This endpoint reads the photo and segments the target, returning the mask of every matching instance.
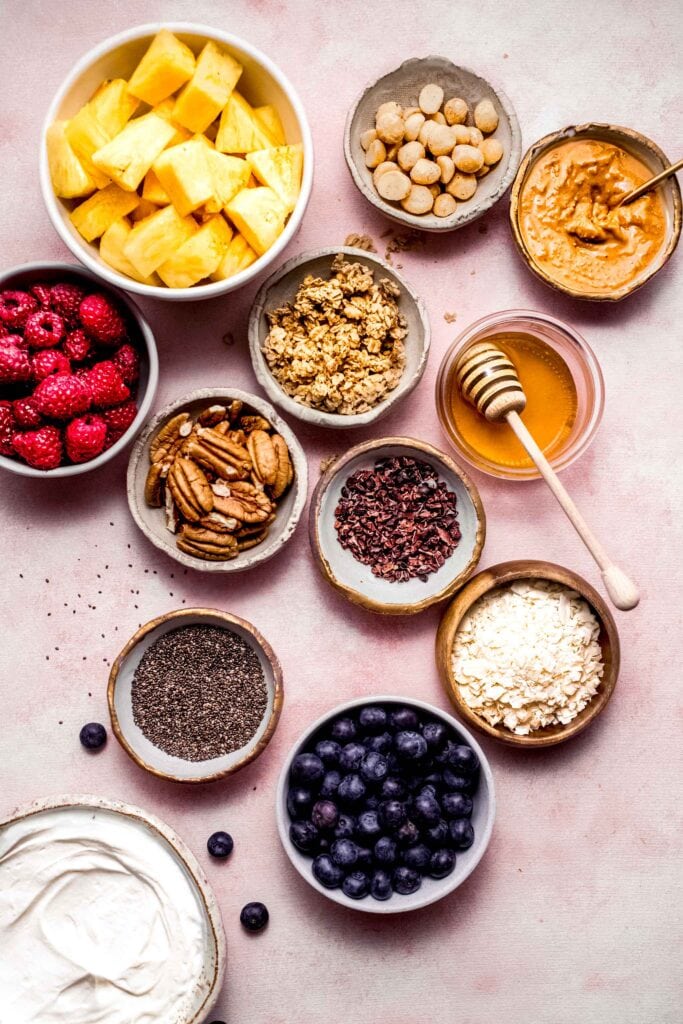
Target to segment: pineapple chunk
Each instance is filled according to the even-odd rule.
[[[167,286],[174,288],[183,288],[190,287],[211,274],[216,270],[228,250],[233,232],[223,217],[217,215],[212,217],[187,241],[181,245],[171,257],[158,268],[158,274]]]
[[[177,98],[173,113],[174,119],[193,132],[198,133],[204,132],[217,117],[226,104],[242,73],[242,65],[227,53],[223,51],[212,41],[208,41],[197,58],[196,67],[192,78]]]
[[[136,190],[153,163],[168,144],[174,133],[174,127],[167,121],[153,113],[148,114],[129,122],[121,132],[93,155],[93,163],[102,171],[106,173],[123,189],[129,191]]]
[[[100,236],[117,220],[133,211],[140,202],[139,195],[121,190],[115,183],[111,183],[103,189],[97,192],[74,209],[70,214],[70,220],[86,241],[91,242]]]
[[[286,221],[288,211],[278,195],[269,187],[260,187],[256,188],[243,188],[228,204],[225,211],[257,254],[261,255],[267,251],[281,233]]]
[[[162,187],[182,218],[189,214],[214,196],[214,184],[207,157],[208,146],[194,139],[166,150],[156,159],[153,169]]]
[[[281,146],[246,154],[246,160],[261,183],[271,187],[281,199],[290,213],[296,204],[300,189],[303,166],[303,146],[298,145]]]
[[[127,82],[123,79],[113,79],[102,83],[91,99],[88,105],[110,139],[120,132],[135,112],[139,105],[139,100],[129,94]]]
[[[95,183],[81,163],[67,140],[65,132],[66,122],[58,121],[49,126],[46,135],[47,156],[53,188],[56,195],[63,198],[73,198],[87,196],[95,190]]]
[[[250,175],[250,168],[246,161],[241,158],[220,153],[211,148],[207,153],[207,158],[213,181],[214,191],[213,197],[205,203],[205,210],[209,213],[217,213],[226,207],[228,203],[240,190],[246,186]]]
[[[174,104],[174,100],[171,97],[154,107],[152,112],[170,123],[174,129],[174,133],[166,148],[168,148],[186,141],[192,137],[189,131],[175,122],[172,116]]]
[[[128,84],[128,89],[132,95],[154,106],[169,96],[191,79],[195,69],[195,58],[192,50],[169,31],[164,29],[157,34],[133,73]]]
[[[210,276],[213,281],[224,280],[235,275],[255,262],[258,258],[257,254],[248,244],[243,236],[238,233],[233,236],[227,251],[217,268]]]
[[[89,104],[85,104],[78,112],[66,125],[65,132],[67,140],[87,172],[92,178],[97,188],[101,189],[110,183],[109,177],[93,163],[92,158],[94,153],[108,143],[111,138],[97,118]]]
[[[170,204],[170,199],[168,195],[162,187],[152,168],[147,173],[144,180],[142,194],[142,198],[159,206]]]
[[[181,217],[173,206],[167,206],[157,211],[138,223],[133,227],[123,248],[124,255],[133,265],[138,274],[145,276],[151,275],[162,264],[172,256],[176,249],[191,237],[199,228],[191,217]]]
[[[226,153],[245,153],[271,147],[276,144],[245,99],[239,93],[233,92],[228,101],[223,111],[215,144],[217,150]]]
[[[159,206],[156,204],[143,197],[139,199],[139,203],[131,215],[131,221],[136,222],[142,220],[158,210]]]
[[[277,110],[274,105],[265,105],[260,107],[254,108],[254,113],[269,134],[273,139],[275,145],[285,145],[286,139],[283,126]]]
[[[155,286],[162,285],[156,274],[146,277],[141,276],[123,253],[123,248],[131,231],[131,227],[127,219],[123,217],[116,221],[105,231],[100,240],[100,256],[107,264],[117,271],[142,283]]]

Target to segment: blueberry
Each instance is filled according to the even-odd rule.
[[[240,920],[243,926],[249,931],[254,932],[259,931],[265,927],[269,919],[269,913],[265,905],[260,902],[250,902],[244,906],[240,914]]]
[[[365,707],[360,711],[359,718],[360,727],[367,733],[373,735],[379,734],[386,728],[387,720],[387,715],[385,710],[377,706],[370,705]]]
[[[377,811],[373,810],[366,810],[358,816],[356,830],[358,837],[365,839],[376,839],[382,832]]]
[[[287,807],[290,817],[294,819],[308,818],[313,801],[311,791],[305,787],[295,786],[288,789],[287,800]]]
[[[296,848],[305,853],[310,853],[318,849],[319,833],[318,829],[309,821],[295,821],[290,824],[289,833],[290,839]]]
[[[404,895],[412,894],[419,889],[422,881],[421,876],[418,872],[406,866],[399,866],[394,869],[392,877],[392,888],[398,893]]]
[[[403,781],[399,778],[395,776],[389,776],[382,782],[381,793],[382,797],[389,800],[402,800],[406,798],[407,794],[407,789]]]
[[[450,821],[449,826],[449,831],[452,845],[457,850],[465,850],[469,848],[474,841],[475,835],[473,827],[470,820],[466,818],[461,818]]]
[[[439,771],[432,771],[424,777],[424,784],[432,787],[436,793],[440,792],[444,784],[444,779],[442,773]]]
[[[371,850],[368,847],[360,846],[358,848],[358,855],[356,864],[358,868],[371,868],[373,863],[373,855]]]
[[[430,783],[427,783],[423,781],[417,793],[417,796],[429,796],[435,799],[437,798],[437,790],[436,786]]]
[[[411,869],[416,870],[424,874],[430,863],[432,852],[426,844],[422,843],[417,843],[404,851],[402,857],[403,864]]]
[[[339,816],[339,812],[336,804],[330,800],[321,800],[314,803],[311,813],[311,819],[314,825],[319,829],[332,829],[336,826]]]
[[[370,892],[372,897],[380,902],[389,899],[392,894],[391,876],[382,869],[376,869],[372,876],[370,884]]]
[[[437,765],[450,766],[450,759],[456,746],[452,740],[448,740],[442,750],[434,754],[434,760]]]
[[[379,753],[374,751],[368,751],[363,757],[360,768],[360,773],[364,780],[371,784],[381,783],[386,776],[388,768],[386,757]]]
[[[397,800],[387,800],[380,803],[379,810],[379,814],[380,820],[385,827],[392,831],[398,830],[406,819],[406,810],[404,804]]]
[[[450,833],[448,823],[441,818],[437,824],[423,832],[423,837],[428,844],[434,847],[439,847],[443,846],[448,842]]]
[[[448,737],[448,730],[444,723],[440,722],[428,722],[422,728],[422,734],[432,752],[437,752],[443,749],[446,744]]]
[[[80,742],[86,749],[93,750],[101,749],[106,743],[107,739],[107,733],[105,728],[102,724],[93,722],[84,725],[80,731],[79,736]]]
[[[414,817],[418,823],[428,826],[432,826],[437,824],[441,816],[441,810],[438,802],[435,798],[433,791],[428,789],[420,792],[413,802]]]
[[[463,774],[472,774],[479,769],[479,760],[477,755],[473,749],[467,745],[463,744],[456,744],[451,751],[449,761],[450,765],[459,772]]]
[[[317,743],[315,749],[315,753],[323,763],[326,768],[332,768],[337,767],[341,748],[340,744],[332,740],[326,739]]]
[[[398,850],[396,842],[391,838],[387,836],[383,836],[376,841],[374,848],[374,857],[377,862],[384,865],[391,866],[395,864],[397,858]]]
[[[342,890],[345,895],[353,899],[361,899],[368,895],[370,887],[370,883],[367,875],[361,871],[354,871],[347,875],[342,883]]]
[[[384,754],[388,754],[391,749],[393,740],[392,735],[386,731],[378,735],[369,737],[366,743],[366,749],[374,751]]]
[[[359,803],[365,795],[366,791],[366,785],[358,774],[353,773],[344,776],[338,788],[337,795],[338,799],[343,803],[351,805]]]
[[[335,863],[329,855],[325,853],[318,856],[313,860],[312,867],[312,871],[314,876],[324,887],[332,889],[339,887],[343,878],[343,872],[339,866]]]
[[[441,801],[444,815],[448,818],[467,818],[471,816],[473,808],[473,803],[471,798],[465,794],[458,792],[452,792],[444,794]]]
[[[335,770],[329,770],[324,775],[320,789],[319,794],[324,799],[334,798],[337,792],[338,787],[342,777],[339,771]]]
[[[352,718],[343,717],[338,719],[332,724],[331,731],[332,738],[342,744],[346,744],[356,738],[357,731],[356,725]]]
[[[389,716],[389,724],[394,731],[411,730],[416,730],[419,725],[418,717],[415,711],[409,707],[401,706],[392,710]]]
[[[444,786],[450,791],[462,792],[470,795],[474,790],[474,784],[475,780],[471,777],[467,777],[456,773],[450,768],[445,768],[443,772],[443,778]]]
[[[356,819],[352,816],[340,813],[337,824],[333,831],[333,835],[338,839],[345,838],[350,838],[354,835],[356,826]]]
[[[412,731],[401,731],[396,734],[394,743],[396,752],[400,758],[413,761],[423,758],[426,754],[428,749],[426,741],[418,732]]]
[[[453,871],[456,861],[456,854],[451,850],[446,848],[442,848],[436,850],[432,855],[429,864],[429,873],[432,878],[439,879],[444,878]]]
[[[364,746],[357,742],[350,742],[342,748],[339,758],[339,765],[342,772],[346,773],[358,771],[366,751]]]
[[[336,840],[332,845],[330,851],[332,859],[339,867],[349,868],[355,866],[358,856],[358,848],[355,842],[349,839],[345,838]]]
[[[407,819],[396,832],[396,839],[402,847],[408,847],[414,845],[418,842],[420,837],[418,827],[411,821]]]
[[[207,848],[210,855],[215,858],[222,859],[227,858],[233,850],[234,844],[232,837],[227,832],[221,831],[217,831],[210,836],[207,842]]]
[[[290,773],[292,780],[296,782],[313,783],[321,779],[324,773],[324,765],[320,758],[314,754],[307,751],[296,756],[293,761],[291,766]]]

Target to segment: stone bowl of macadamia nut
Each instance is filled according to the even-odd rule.
[[[515,177],[521,154],[521,135],[516,115],[508,98],[481,77],[441,56],[411,59],[365,88],[347,117],[344,142],[345,157],[354,182],[365,197],[386,216],[413,229],[437,232],[454,230],[482,215],[502,197]]]

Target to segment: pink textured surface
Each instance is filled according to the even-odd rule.
[[[595,529],[642,586],[640,609],[619,617],[624,666],[614,699],[598,723],[567,747],[529,756],[485,743],[498,784],[499,812],[489,853],[463,889],[438,906],[400,919],[371,919],[335,907],[315,894],[292,870],[277,840],[273,808],[275,779],[284,754],[304,724],[341,699],[379,691],[413,694],[446,707],[432,661],[437,611],[409,621],[385,621],[353,608],[325,586],[312,564],[304,525],[280,557],[242,578],[223,580],[185,572],[152,548],[132,524],[125,501],[125,454],[109,467],[61,486],[2,476],[1,813],[25,801],[62,792],[89,791],[148,807],[178,830],[205,865],[220,900],[229,943],[228,981],[214,1018],[237,1024],[314,1024],[323,1019],[380,1024],[523,1024],[672,1024],[680,1019],[680,800],[680,614],[681,484],[672,474],[680,460],[681,256],[638,296],[614,308],[579,304],[554,294],[533,280],[512,249],[504,203],[483,221],[402,256],[403,272],[426,299],[435,335],[429,367],[420,388],[369,436],[402,431],[443,445],[433,405],[433,383],[441,355],[457,331],[484,313],[512,306],[543,309],[574,324],[594,347],[605,373],[608,406],[593,449],[563,477]],[[343,162],[341,140],[346,108],[367,79],[411,56],[440,51],[500,82],[516,106],[526,144],[567,123],[602,119],[640,128],[675,158],[683,149],[680,129],[681,12],[674,0],[499,4],[486,0],[468,8],[441,0],[419,7],[403,2],[325,4],[297,2],[74,2],[66,6],[6,1],[0,6],[4,56],[0,68],[0,163],[3,169],[1,266],[68,255],[51,229],[39,195],[36,167],[39,126],[53,92],[76,58],[101,39],[136,23],[164,18],[203,21],[246,36],[281,65],[300,91],[312,122],[317,157],[316,184],[303,229],[287,254],[341,242],[350,231],[367,231],[377,239],[390,228],[355,193]],[[137,770],[112,740],[101,755],[91,758],[78,746],[77,731],[86,720],[106,720],[107,665],[139,623],[182,604],[224,607],[253,621],[272,643],[284,666],[286,697],[281,724],[266,754],[232,781],[196,790],[163,784]],[[184,307],[145,303],[161,352],[161,384],[156,406],[210,383],[256,389],[246,349],[245,322],[256,286],[223,301]],[[596,582],[595,568],[541,483],[510,485],[477,476],[490,527],[482,565],[517,557],[547,558],[568,565]],[[306,448],[313,479],[322,456],[342,450],[353,439],[293,425]],[[237,913],[246,900],[262,899],[272,912],[268,932],[252,938],[242,933]],[[204,840],[218,827],[233,832],[236,852],[225,866],[208,863]],[[443,321],[445,311],[458,313],[455,326]]]

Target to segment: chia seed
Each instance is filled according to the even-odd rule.
[[[133,720],[150,742],[170,755],[194,762],[219,757],[242,748],[256,733],[266,711],[267,691],[263,669],[257,654],[243,638],[228,629],[210,626],[192,625],[170,631],[155,641],[143,655],[135,672],[132,687]]]

